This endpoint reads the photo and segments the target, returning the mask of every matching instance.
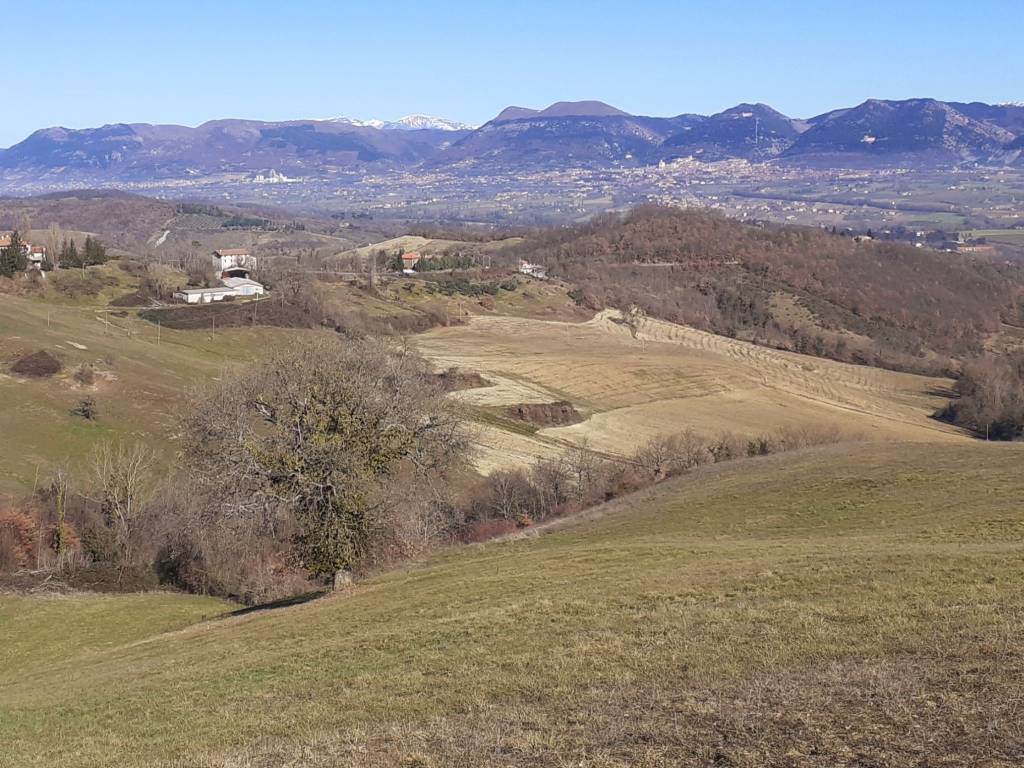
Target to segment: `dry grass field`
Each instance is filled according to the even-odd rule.
[[[366,580],[347,593],[296,605],[231,615],[228,605],[190,595],[0,597],[0,765],[21,768],[256,766],[579,767],[906,768],[972,766],[1007,768],[1024,764],[1024,596],[1019,587],[1024,548],[1020,445],[870,443],[815,449],[717,465],[618,500],[549,535],[454,549],[421,563]]]
[[[496,386],[460,392],[457,396],[475,406],[504,406],[516,403],[568,400],[589,418],[574,426],[544,429],[527,437],[484,426],[480,432],[480,466],[485,470],[551,454],[569,442],[588,441],[593,448],[611,454],[624,454],[659,434],[691,429],[711,436],[725,431],[750,436],[785,427],[834,427],[846,435],[872,440],[948,441],[966,439],[954,429],[929,418],[943,402],[951,381],[893,372],[778,351],[645,317],[631,329],[615,311],[605,311],[584,324],[502,316],[471,316],[468,325],[435,329],[414,339],[419,350],[440,368],[456,366],[479,372]]]

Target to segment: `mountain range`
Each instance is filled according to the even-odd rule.
[[[269,122],[249,120],[213,120],[197,127],[118,123],[90,129],[47,128],[0,152],[0,175],[8,185],[34,180],[116,183],[122,181],[198,178],[228,174],[254,174],[274,169],[291,177],[317,177],[341,170],[446,169],[462,173],[514,173],[527,171],[647,165],[682,158],[711,161],[735,159],[832,167],[889,166],[933,167],[969,164],[1024,167],[1024,105],[947,102],[924,98],[895,101],[871,99],[857,106],[835,110],[807,119],[791,118],[762,103],[744,103],[712,115],[682,114],[672,117],[635,116],[599,101],[559,102],[541,110],[512,105],[478,128],[440,118],[414,114],[393,122],[346,118]]]

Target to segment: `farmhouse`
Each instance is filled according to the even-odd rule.
[[[46,259],[46,249],[44,246],[32,245],[34,246],[29,246],[28,261],[30,267],[41,271],[43,263]]]
[[[23,252],[27,260],[29,269],[41,270],[46,257],[46,248],[43,246],[34,246],[27,242],[23,242],[22,247]],[[8,232],[0,235],[0,250],[10,247],[12,235],[13,233]]]
[[[233,277],[240,277],[247,278],[249,274],[256,266],[256,259],[247,249],[241,248],[215,250],[211,257],[211,261],[222,278]]]
[[[547,268],[542,265],[531,263],[524,259],[520,260],[519,271],[522,275],[523,274],[541,279],[546,279],[547,275]]]
[[[417,252],[403,253],[401,257],[402,261],[403,271],[412,271],[421,259],[421,255]]]
[[[266,290],[262,284],[249,278],[250,270],[255,267],[256,261],[247,249],[219,249],[211,255],[211,259],[221,278],[221,285],[204,288],[184,289],[173,294],[173,298],[191,304],[205,304],[220,301],[229,298],[250,298],[263,296]]]

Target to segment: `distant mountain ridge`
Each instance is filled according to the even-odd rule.
[[[459,131],[472,130],[477,126],[443,118],[421,114],[411,114],[394,121],[386,121],[378,119],[363,120],[341,116],[323,119],[322,122],[332,122],[350,125],[358,127],[366,127],[387,130],[432,130]]]
[[[221,174],[256,174],[273,168],[292,177],[317,177],[338,169],[448,169],[460,173],[512,173],[538,170],[648,165],[680,158],[850,166],[941,166],[970,164],[1024,166],[1024,105],[908,99],[903,101],[871,100],[802,120],[785,115],[762,103],[744,103],[709,116],[685,113],[671,117],[638,116],[599,101],[557,102],[541,110],[513,105],[479,127],[426,115],[410,115],[393,122],[342,117],[296,121],[214,120],[196,127],[118,123],[90,129],[45,128],[0,153],[0,177],[9,185],[41,179],[110,183],[125,181],[199,178]]]

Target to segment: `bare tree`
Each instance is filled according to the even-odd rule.
[[[264,526],[273,524],[283,506],[293,516],[297,529],[292,538],[294,555],[312,575],[333,575],[337,586],[348,581],[350,571],[365,561],[376,541],[389,536],[389,523],[398,508],[420,492],[433,492],[432,482],[439,480],[466,447],[460,420],[426,363],[411,350],[393,347],[377,339],[344,342],[333,335],[322,335],[294,344],[246,374],[229,378],[195,397],[187,425],[188,464],[194,475],[217,501],[218,514],[234,515]],[[395,497],[395,479],[405,470],[415,475],[419,485],[406,483],[404,498]]]
[[[94,448],[92,456],[92,478],[94,499],[98,502],[108,523],[115,531],[123,565],[131,565],[133,553],[133,536],[136,526],[143,516],[145,503],[153,486],[154,457],[152,451],[142,443],[102,442]]]
[[[47,242],[48,258],[54,265],[58,265],[62,244],[64,241],[65,235],[60,226],[56,223],[50,223],[47,232]]]

